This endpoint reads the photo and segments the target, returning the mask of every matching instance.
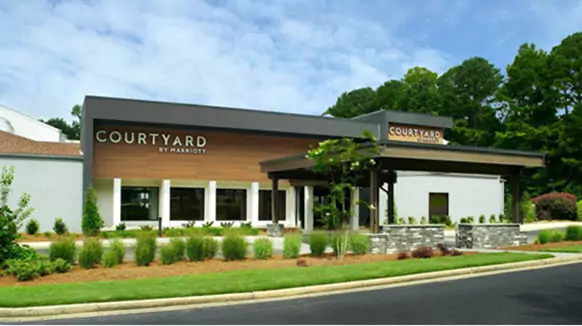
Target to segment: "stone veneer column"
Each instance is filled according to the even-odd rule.
[[[304,199],[305,203],[304,208],[305,209],[304,216],[305,225],[303,226],[303,230],[308,231],[308,232],[313,230],[314,224],[314,218],[313,214],[314,202],[313,204],[314,198],[313,187],[311,186],[305,186],[305,194]]]
[[[352,230],[359,230],[359,205],[357,204],[359,200],[359,188],[356,187],[351,193],[351,202],[352,206],[353,214],[351,218],[351,226]]]
[[[205,221],[215,221],[216,219],[216,181],[210,181],[208,185],[208,192],[207,201],[208,213],[206,217],[205,216]]]
[[[162,180],[160,189],[159,194],[159,213],[162,220],[162,227],[170,227],[170,206],[171,198],[170,194],[171,184],[170,180],[166,179],[167,180]]]
[[[121,186],[122,182],[120,178],[116,178],[114,179],[113,180],[113,194],[112,221],[113,225],[112,226],[114,227],[121,223]]]
[[[259,183],[254,181],[251,185],[250,190],[250,214],[248,220],[248,221],[252,222],[253,225],[257,224],[259,220]]]

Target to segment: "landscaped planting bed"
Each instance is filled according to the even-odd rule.
[[[558,242],[542,244],[530,244],[521,246],[505,247],[501,249],[508,250],[531,251],[542,251],[548,249],[553,249],[566,248],[574,246],[578,246],[582,245],[582,241],[561,241],[563,242]]]

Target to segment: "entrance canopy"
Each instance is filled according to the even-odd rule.
[[[512,190],[512,213],[515,223],[521,222],[519,204],[520,200],[519,177],[524,168],[539,168],[545,166],[546,155],[542,153],[459,146],[453,146],[431,143],[416,142],[395,140],[382,140],[377,143],[381,149],[374,159],[378,162],[374,170],[365,172],[370,176],[363,177],[359,187],[370,187],[370,203],[372,207],[378,207],[378,189],[382,183],[389,183],[388,222],[394,224],[393,199],[393,186],[392,171],[424,171],[454,173],[497,175],[509,177]],[[311,169],[315,162],[309,159],[305,154],[260,162],[261,172],[268,173],[273,182],[273,189],[277,189],[277,182],[281,179],[286,179],[296,186],[307,184],[311,182],[327,182],[326,176],[315,173]],[[379,215],[376,208],[371,214],[371,227],[373,232],[379,232]],[[277,202],[273,200],[273,210],[277,212]]]

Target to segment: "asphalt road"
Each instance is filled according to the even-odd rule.
[[[437,283],[396,288],[290,300],[177,311],[63,320],[42,321],[37,324],[242,324],[425,324],[582,324],[582,263],[564,266]]]

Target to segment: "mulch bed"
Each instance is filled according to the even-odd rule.
[[[0,278],[0,286],[26,286],[48,284],[98,281],[108,281],[165,277],[207,273],[215,273],[229,271],[251,269],[262,269],[292,267],[298,266],[298,260],[303,260],[308,266],[323,266],[356,264],[385,261],[392,261],[397,260],[398,254],[371,254],[356,256],[348,254],[343,262],[338,260],[334,254],[327,254],[321,257],[311,257],[303,254],[299,259],[284,259],[279,255],[267,260],[248,259],[240,261],[233,261],[227,262],[221,259],[214,259],[203,262],[180,262],[170,265],[161,265],[160,261],[155,261],[148,267],[136,266],[134,262],[126,262],[113,268],[105,268],[100,266],[94,269],[86,270],[75,265],[70,273],[49,275],[27,282],[18,282],[15,278],[7,276]],[[434,257],[440,256],[439,252],[435,251]],[[465,252],[464,255],[473,254]]]
[[[533,251],[538,251],[546,249],[568,247],[576,245],[582,245],[582,241],[562,241],[564,242],[560,242],[541,244],[529,244],[520,246],[506,247],[500,249],[509,250]]]

